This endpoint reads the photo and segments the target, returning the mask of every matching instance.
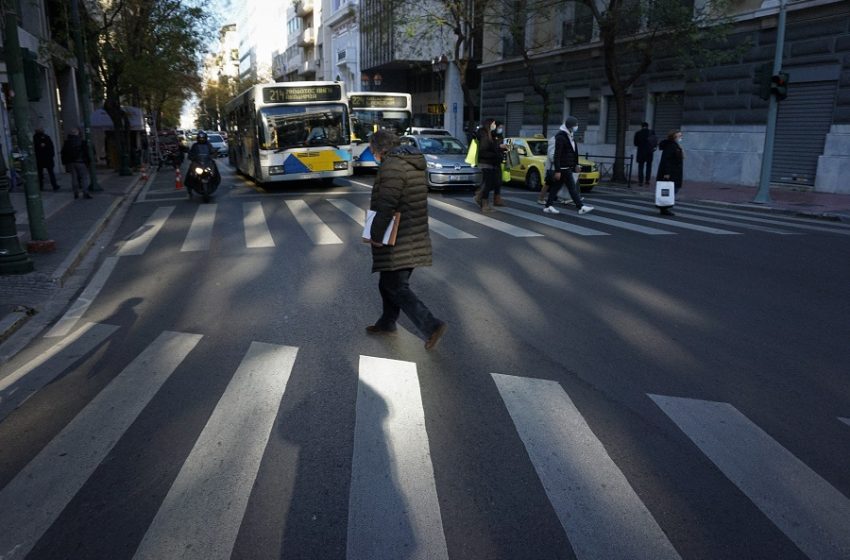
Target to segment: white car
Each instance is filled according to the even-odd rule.
[[[216,133],[208,133],[207,138],[208,143],[210,144],[215,151],[218,157],[224,157],[228,155],[228,147],[227,143],[221,135]]]

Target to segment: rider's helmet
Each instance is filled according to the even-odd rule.
[[[207,141],[207,133],[204,131],[199,131],[196,138],[197,142],[202,143],[206,143]]]

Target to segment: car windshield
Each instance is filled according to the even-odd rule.
[[[311,146],[333,146],[346,145],[350,143],[347,106],[339,104],[326,104],[328,105],[290,106],[271,106],[262,108],[259,112],[259,140],[261,149],[282,149]]]
[[[214,143],[222,143],[223,139],[220,135],[216,134],[208,134],[207,138],[209,142]]]
[[[530,155],[541,156],[547,156],[547,141],[541,140],[539,141],[528,141],[529,148],[531,153]]]
[[[425,154],[461,154],[466,153],[466,150],[461,142],[455,138],[448,136],[444,137],[419,137],[418,141],[420,151]]]

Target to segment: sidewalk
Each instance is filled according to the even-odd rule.
[[[17,275],[0,275],[0,344],[32,317],[44,313],[46,309],[67,305],[67,301],[61,302],[56,301],[68,279],[88,253],[96,239],[116,212],[143,183],[141,174],[137,172],[129,176],[121,176],[112,169],[98,170],[98,184],[102,191],[95,192],[92,199],[81,198],[74,200],[70,185],[70,175],[57,174],[61,190],[54,192],[48,184],[41,194],[48,237],[56,242],[56,251],[49,253],[33,253],[29,255],[34,265],[34,272]],[[30,238],[30,233],[24,192],[19,188],[9,194],[16,213],[15,217],[19,241],[24,249]]]
[[[761,204],[753,202],[758,188],[738,185],[722,184],[703,182],[686,181],[676,197],[677,201],[688,202],[712,202],[742,209],[803,215],[809,217],[850,222],[850,194],[838,194],[822,193],[791,187],[773,186],[770,190],[771,203]],[[634,193],[649,198],[654,198],[654,187],[637,187],[634,183],[630,189],[624,186],[613,185],[608,188]]]

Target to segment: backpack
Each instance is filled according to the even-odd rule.
[[[552,169],[554,161],[554,157],[556,146],[556,134],[549,137],[547,144],[547,154],[546,161],[544,167],[545,170],[548,171]]]

